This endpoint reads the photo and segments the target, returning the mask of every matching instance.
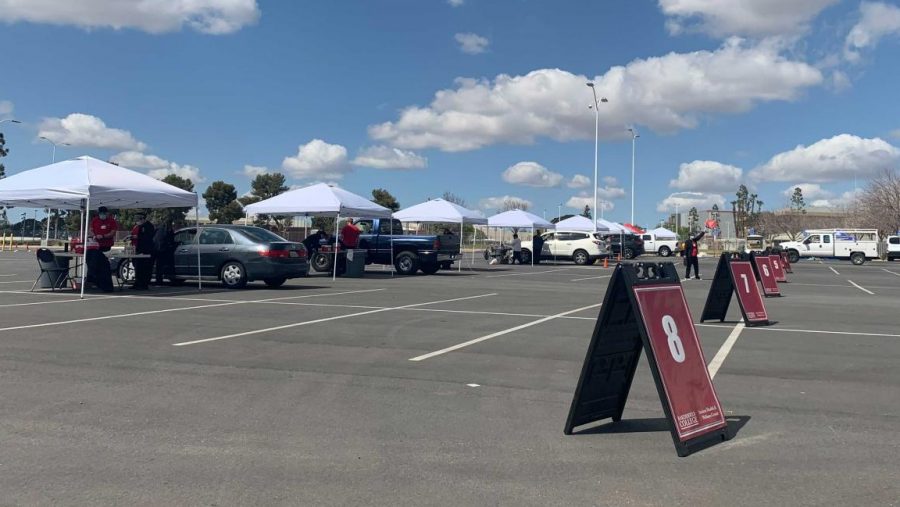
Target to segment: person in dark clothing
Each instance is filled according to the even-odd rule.
[[[86,281],[92,283],[104,292],[113,292],[112,274],[109,260],[100,249],[88,249],[86,253],[86,262],[87,266]]]
[[[161,286],[164,282],[164,277],[173,282],[175,278],[174,261],[174,255],[176,247],[174,232],[171,221],[165,221],[156,231],[153,238],[155,254],[155,262],[156,284]]]
[[[691,268],[693,267],[695,279],[700,280],[698,255],[699,253],[699,242],[705,234],[705,230],[697,235],[685,241],[685,245],[681,253],[685,260],[686,271],[685,280],[690,279]]]
[[[136,254],[148,255],[152,258],[137,258],[133,259],[133,263],[135,270],[135,282],[133,288],[136,290],[147,290],[151,281],[153,268],[153,256],[155,252],[154,241],[155,229],[151,222],[146,220],[146,216],[142,214],[136,214],[137,223],[133,231],[133,236],[132,240]]]
[[[538,230],[534,233],[533,242],[533,262],[535,265],[540,264],[541,256],[544,243],[542,236],[542,231]]]
[[[311,234],[306,238],[302,242],[306,249],[308,253],[308,258],[312,258],[318,251],[320,247],[321,241],[324,235],[321,230],[317,230],[317,231]]]

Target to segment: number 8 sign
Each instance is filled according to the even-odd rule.
[[[726,423],[722,409],[709,376],[701,346],[682,289],[680,285],[658,285],[644,287],[636,286],[632,289],[648,335],[651,351],[657,367],[677,434],[681,441],[689,440],[698,434],[725,427]]]

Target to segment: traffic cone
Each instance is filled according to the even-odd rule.
[[[604,258],[603,266],[604,268],[608,268],[609,267],[608,258],[607,256],[606,258]]]

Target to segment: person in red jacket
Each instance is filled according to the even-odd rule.
[[[345,248],[352,249],[357,247],[359,238],[361,231],[354,223],[353,219],[348,219],[345,225],[340,231],[341,243]]]
[[[98,215],[91,220],[90,227],[92,235],[97,242],[101,251],[106,252],[110,250],[115,241],[115,237],[118,227],[116,220],[109,214],[107,208],[101,206],[98,210]]]

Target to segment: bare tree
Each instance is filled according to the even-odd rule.
[[[466,202],[463,198],[449,191],[445,191],[441,197],[446,201],[463,207],[467,207]]]
[[[499,210],[501,212],[503,212],[517,209],[520,210],[527,211],[530,207],[530,203],[524,200],[513,198],[505,198]]]
[[[875,227],[883,234],[895,234],[900,228],[900,173],[894,169],[886,169],[877,176],[871,180],[859,199],[857,208],[859,218],[870,227]]]

